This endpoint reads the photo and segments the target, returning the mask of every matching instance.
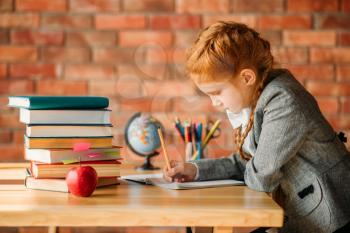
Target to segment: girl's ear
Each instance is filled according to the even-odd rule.
[[[256,81],[256,76],[255,72],[251,69],[244,69],[240,72],[240,76],[245,85],[250,86],[255,85]]]

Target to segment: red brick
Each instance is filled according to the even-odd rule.
[[[0,129],[0,144],[5,143],[10,143],[12,139],[12,133],[11,131],[7,129],[7,130],[2,129],[1,131]]]
[[[0,78],[3,78],[7,76],[7,68],[6,64],[0,64]]]
[[[155,44],[166,47],[171,45],[172,43],[172,35],[170,32],[164,31],[121,31],[119,37],[119,42],[120,46],[125,47],[133,47],[142,45],[150,43]]]
[[[36,14],[26,13],[26,14],[6,13],[1,13],[0,16],[0,27],[5,28],[21,27],[22,29],[23,27],[30,28],[37,28],[39,25],[39,16]]]
[[[294,12],[328,12],[337,11],[338,9],[338,1],[332,0],[297,0],[299,1],[291,0],[287,0],[287,11]]]
[[[146,20],[144,16],[140,15],[108,15],[104,14],[106,15],[96,15],[95,18],[95,27],[98,29],[138,29],[145,28],[146,26]]]
[[[14,44],[23,44],[48,45],[62,45],[63,43],[63,32],[61,31],[37,31],[19,30],[16,30],[12,31],[10,36],[11,38],[11,42]]]
[[[230,9],[230,4],[229,0],[216,0],[218,1],[204,0],[193,1],[183,0],[177,0],[176,3],[176,11],[182,13],[198,13],[202,14],[209,13],[228,13]]]
[[[143,80],[137,77],[133,77],[126,75],[127,76],[122,75],[117,79],[115,90],[117,94],[118,92],[118,97],[130,99],[141,98],[139,97],[144,97],[142,92],[143,84]]]
[[[119,64],[118,67],[118,76],[121,77],[121,76],[128,77],[136,77],[142,79],[151,79],[160,80],[164,79],[169,78],[169,71],[165,65],[163,64],[158,65],[144,64],[133,65],[127,64]]]
[[[86,81],[56,80],[40,80],[37,84],[37,92],[38,94],[47,95],[84,95],[88,94],[88,85]]]
[[[16,95],[33,94],[34,88],[34,84],[32,80],[10,80],[12,81],[6,80],[0,80],[0,94],[12,95]]]
[[[8,44],[10,40],[9,39],[9,30],[7,29],[0,29],[0,44]]]
[[[350,113],[350,98],[341,98],[341,112],[346,113]]]
[[[24,130],[16,130],[13,132],[12,141],[13,139],[13,143],[18,144],[22,144],[23,146],[24,142]]]
[[[0,111],[1,113],[10,112],[19,111],[13,108],[8,107],[8,95],[2,95],[4,96],[0,96]],[[6,89],[7,89],[6,81],[1,82],[1,79],[0,81],[0,92],[5,90]]]
[[[73,0],[75,1],[70,1],[70,11],[75,12],[93,13],[96,12],[119,12],[120,10],[120,0]]]
[[[1,162],[23,162],[24,160],[23,153],[24,155],[24,149],[23,145],[19,144],[14,144],[10,143],[12,144],[1,144],[0,146],[0,150],[2,153]]]
[[[9,73],[10,71],[10,77],[17,77],[15,78],[22,77],[33,77],[48,78],[52,78],[57,77],[58,71],[55,65],[53,64],[12,64],[11,63]]]
[[[340,31],[338,35],[338,44],[341,46],[349,46],[350,44],[350,32],[343,31],[345,32]]]
[[[312,63],[350,63],[350,48],[340,47],[336,47],[338,48],[311,48],[310,55],[310,59]]]
[[[258,19],[258,27],[261,29],[266,29],[270,30],[275,29],[306,29],[311,28],[311,16],[309,15],[298,16],[292,15],[282,15],[284,16],[276,15],[273,16],[269,15],[263,15],[265,16],[260,16]]]
[[[338,37],[338,44],[341,46],[349,46],[350,44],[350,32],[339,32]]]
[[[232,11],[236,13],[237,12],[248,12],[257,13],[261,12],[265,13],[282,12],[283,12],[284,8],[284,1],[282,0],[248,0],[250,1],[242,0],[233,0],[232,7]]]
[[[343,129],[345,129],[349,130],[350,128],[350,114],[342,114],[338,116],[337,117],[338,122],[337,124],[339,129],[340,129],[339,131]],[[347,136],[349,136],[348,134]]]
[[[341,65],[336,67],[336,71],[337,81],[350,81],[350,65]]]
[[[183,47],[187,48],[194,42],[196,38],[198,33],[192,30],[188,31],[182,31],[178,30],[180,31],[175,31],[174,45],[175,47],[179,47],[183,48]]]
[[[27,47],[29,46],[24,47],[10,46],[0,46],[0,61],[6,61],[10,62],[19,61],[36,61],[38,56],[37,55],[37,49],[33,47]]]
[[[203,19],[203,26],[205,27],[210,25],[218,21],[232,21],[240,23],[243,23],[253,28],[256,27],[256,16],[254,15],[248,15],[244,14],[240,15],[236,14],[231,15],[227,14],[215,15],[217,14],[211,15],[212,14],[202,15]]]
[[[285,45],[292,46],[306,45],[309,46],[331,46],[336,44],[336,33],[333,31],[303,31],[299,30],[297,31],[284,31],[283,34],[283,41]]]
[[[279,63],[286,64],[284,63],[291,64],[302,64],[307,62],[308,60],[308,53],[306,49],[305,48],[301,48],[281,47],[272,47],[272,53],[274,56],[276,62]]]
[[[70,15],[58,14],[54,14],[52,15],[42,15],[41,20],[41,24],[42,28],[64,29],[76,29],[91,28],[92,26],[92,17],[88,15]]]
[[[89,49],[85,48],[69,47],[71,48],[59,47],[43,47],[42,50],[41,56],[44,61],[49,62],[67,62],[65,63],[73,62],[71,63],[79,62],[83,62],[88,61],[90,56]]]
[[[176,112],[194,112],[198,113],[199,112],[203,112],[214,113],[218,111],[215,107],[213,107],[211,100],[207,97],[194,96],[186,99],[184,98],[174,98],[173,101],[173,111]]]
[[[148,48],[146,51],[146,57],[145,61],[150,64],[165,63],[172,63],[172,64],[176,63],[180,63],[184,64],[186,62],[185,55],[185,49],[181,48],[161,49],[163,48]]]
[[[174,48],[176,49],[173,49],[171,56],[170,55],[168,61],[171,63],[180,64],[184,64],[186,61],[186,50],[184,49],[178,48]],[[149,61],[150,60],[153,58],[149,57]]]
[[[126,112],[129,111],[134,112],[138,111],[154,113],[152,112],[166,112],[170,110],[171,110],[171,101],[166,99],[145,98],[121,98],[119,102],[120,108],[119,112],[120,111]]]
[[[16,10],[19,11],[34,11],[53,12],[63,12],[67,10],[67,4],[66,0],[16,0]]]
[[[343,12],[350,12],[350,1],[348,0],[341,0],[341,8]]]
[[[123,10],[129,12],[169,12],[174,10],[174,0],[126,0],[128,1],[123,1]]]
[[[0,11],[13,11],[14,7],[13,0],[1,0],[0,3]]]
[[[291,71],[296,77],[299,80],[327,80],[329,81],[334,80],[335,75],[334,74],[334,70],[332,65],[325,65],[321,66],[315,65],[286,65],[285,67]]]
[[[82,45],[87,46],[112,46],[117,44],[117,37],[115,32],[95,31],[79,31],[77,32],[73,31],[71,32],[67,32],[66,35],[66,43],[67,45],[80,46]]]
[[[338,113],[340,108],[338,98],[334,97],[318,97],[316,98],[319,106],[322,113],[327,114],[334,114]]]
[[[17,111],[14,111],[10,112],[5,112],[0,115],[0,128],[5,129],[18,128],[23,127],[22,123],[20,123],[18,119],[19,119]]]
[[[144,95],[152,97],[152,96],[161,97],[172,97],[170,98],[179,97],[193,97],[194,94],[195,96],[195,89],[191,81],[180,82],[176,81],[145,81],[144,84]]]
[[[92,95],[100,95],[112,97],[119,96],[119,94],[116,90],[116,81],[114,80],[91,80],[89,84],[89,94]],[[131,93],[126,93],[132,95],[136,94],[133,92],[129,92]],[[116,123],[119,125],[120,123],[121,122]]]
[[[81,64],[77,65],[67,65],[65,68],[64,76],[68,79],[111,79],[115,78],[115,70],[114,66],[110,65],[100,65],[84,64]]]
[[[316,16],[316,20],[318,27],[319,28],[324,29],[350,29],[350,16],[348,15],[341,15],[337,14],[339,15],[318,15]]]
[[[93,60],[94,62],[103,63],[113,63],[111,64],[120,63],[133,63],[135,59],[134,58],[134,50],[132,49],[111,48],[110,48],[97,48],[93,50]]]
[[[313,95],[318,96],[350,96],[350,83],[343,83],[323,82],[317,82],[309,81],[311,82],[307,82],[306,86],[307,88]]]
[[[270,45],[277,46],[281,45],[282,43],[282,32],[279,30],[266,30],[264,31],[259,31],[261,37],[269,41],[270,43]]]
[[[201,23],[200,16],[190,15],[156,15],[150,17],[150,27],[154,29],[199,29],[201,25]]]
[[[92,95],[115,96],[120,94],[116,91],[116,81],[114,80],[91,80],[89,83],[89,94]],[[120,121],[116,124],[120,125]]]

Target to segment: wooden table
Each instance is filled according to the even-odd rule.
[[[25,175],[24,169],[29,164],[2,164],[0,166],[0,226],[49,226],[49,232],[55,232],[58,226],[117,226],[121,227],[142,226],[177,226],[210,227],[217,233],[230,232],[236,227],[270,226],[277,227],[282,226],[283,218],[283,211],[266,193],[253,191],[244,186],[238,186],[190,190],[169,190],[147,185],[143,185],[132,182],[121,181],[120,185],[97,189],[91,198],[81,198],[65,193],[31,190],[24,189],[23,180]],[[121,165],[121,175],[140,173],[133,169],[134,165]]]

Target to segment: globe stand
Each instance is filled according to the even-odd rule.
[[[151,160],[152,157],[159,155],[159,152],[156,151],[153,153],[145,156],[145,160],[143,165],[135,168],[137,170],[143,171],[148,170],[157,170],[161,168],[157,167],[156,167],[152,165]]]

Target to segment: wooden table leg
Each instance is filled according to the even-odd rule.
[[[58,233],[58,227],[54,226],[49,226],[48,229],[48,233]]]
[[[233,231],[233,227],[214,227],[213,233],[234,233]]]
[[[192,231],[192,233],[213,233],[213,228],[211,227],[191,227]]]

